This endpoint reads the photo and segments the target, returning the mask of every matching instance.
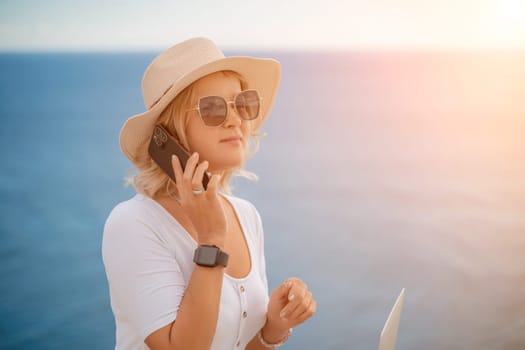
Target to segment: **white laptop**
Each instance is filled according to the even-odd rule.
[[[405,289],[403,288],[400,293],[395,303],[385,324],[381,333],[380,337],[378,350],[395,350],[396,342],[400,319],[402,309],[404,300],[404,293]]]

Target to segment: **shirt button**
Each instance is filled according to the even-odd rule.
[[[244,285],[243,287],[241,284],[240,289],[240,291],[243,292],[245,291]]]
[[[247,317],[247,313],[245,310],[242,315],[244,319],[245,318]]]
[[[240,346],[240,342],[239,340],[236,344],[237,348],[238,347]]]

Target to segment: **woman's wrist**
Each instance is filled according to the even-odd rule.
[[[213,246],[214,245],[218,247],[222,250],[224,249],[225,243],[225,239],[222,237],[213,237],[207,238],[209,237],[203,238],[198,237],[198,245],[209,245]]]
[[[259,334],[259,339],[263,345],[275,347],[281,345],[287,340],[292,331],[292,328],[281,329],[283,328],[273,328],[270,324],[266,323],[260,331]]]

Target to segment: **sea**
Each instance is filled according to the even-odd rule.
[[[525,52],[481,51],[375,51],[268,51],[230,52],[226,54],[276,58],[282,65],[282,79],[274,107],[264,127],[259,152],[247,162],[247,169],[258,175],[257,181],[236,177],[232,182],[234,195],[251,201],[259,210],[264,224],[268,280],[271,291],[289,277],[298,277],[307,283],[319,306],[315,315],[295,330],[283,349],[377,349],[382,327],[400,290],[406,288],[397,341],[397,350],[504,350],[525,349]],[[114,349],[115,327],[101,252],[103,225],[112,207],[136,193],[123,183],[132,166],[119,150],[118,135],[123,122],[130,116],[144,111],[140,85],[144,70],[158,52],[0,53],[0,349]]]

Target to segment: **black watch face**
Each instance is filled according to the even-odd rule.
[[[214,247],[202,247],[199,249],[198,258],[198,263],[203,265],[214,266],[216,263],[218,251],[218,249]]]

